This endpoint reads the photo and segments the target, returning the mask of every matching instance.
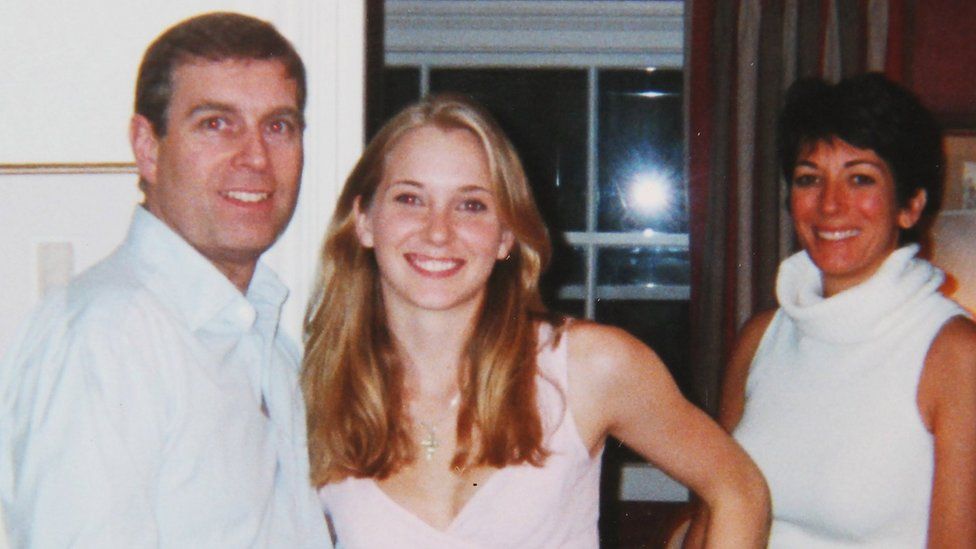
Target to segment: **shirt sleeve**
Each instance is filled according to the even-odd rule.
[[[0,365],[4,386],[0,386],[9,418],[3,421],[1,469],[9,466],[3,502],[10,541],[14,547],[157,547],[158,531],[153,508],[154,488],[164,444],[163,427],[164,411],[157,394],[159,382],[152,349],[165,343],[154,337],[151,327],[137,314],[110,310],[72,316],[59,309],[35,317],[23,338]]]

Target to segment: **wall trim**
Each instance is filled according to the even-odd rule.
[[[24,163],[20,164],[8,163],[0,163],[0,175],[65,174],[138,174],[135,163],[117,162],[87,162],[85,163]]]

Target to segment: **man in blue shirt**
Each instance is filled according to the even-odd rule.
[[[72,281],[64,290],[44,300],[0,365],[0,492],[11,544],[16,547],[329,547],[326,523],[309,482],[304,412],[298,381],[299,350],[279,330],[279,315],[288,290],[259,259],[286,227],[296,205],[303,160],[304,65],[290,43],[266,22],[238,14],[216,13],[189,19],[164,32],[147,50],[139,71],[130,137],[146,201],[136,210],[126,241],[110,256]]]

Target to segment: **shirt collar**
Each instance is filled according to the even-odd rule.
[[[215,266],[168,226],[140,205],[136,210],[122,249],[147,287],[182,318],[193,331],[213,324],[227,327],[235,331],[245,331],[251,328],[259,317],[277,324],[279,313],[288,293],[285,287],[271,269],[259,261],[245,297]]]

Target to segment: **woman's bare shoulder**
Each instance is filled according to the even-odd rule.
[[[969,318],[964,316],[956,316],[947,321],[939,331],[934,342],[934,346],[944,346],[947,350],[969,352],[976,346],[976,322]]]
[[[594,375],[609,375],[618,374],[629,367],[660,363],[658,356],[645,344],[622,328],[585,320],[574,320],[566,329],[568,339],[568,353],[570,362]]]
[[[726,377],[734,372],[746,374],[764,336],[776,313],[776,309],[770,309],[756,314],[747,321],[739,331],[734,345],[731,359],[725,373]]]
[[[756,314],[747,321],[739,331],[730,359],[723,373],[720,399],[719,404],[719,423],[730,433],[738,423],[744,410],[746,385],[753,359],[763,337],[775,315],[777,309],[771,309]]]
[[[959,316],[951,319],[941,327],[927,354],[918,390],[918,404],[927,424],[932,428],[933,418],[939,407],[946,405],[958,406],[960,400],[972,400],[972,394],[976,386],[976,324],[969,318]]]
[[[737,338],[741,345],[748,342],[753,344],[751,346],[755,350],[773,319],[778,309],[769,309],[757,313],[748,320],[739,331]]]
[[[567,353],[570,403],[581,435],[591,449],[599,447],[607,433],[626,437],[627,428],[671,417],[687,407],[664,364],[653,350],[641,341],[621,328],[585,321],[575,321],[567,329],[569,339]]]
[[[942,326],[932,344],[926,357],[925,371],[933,374],[940,379],[955,379],[971,377],[976,373],[976,323],[966,317],[958,316],[949,320]]]

